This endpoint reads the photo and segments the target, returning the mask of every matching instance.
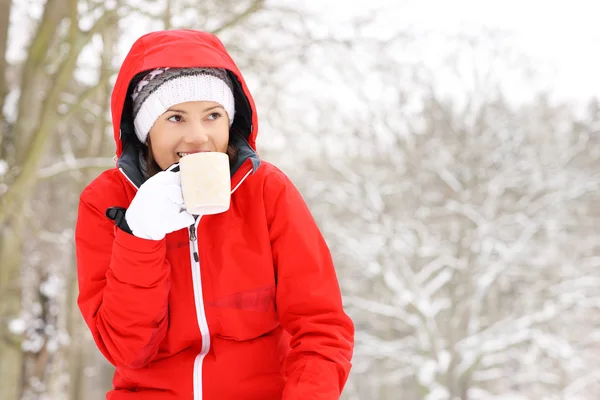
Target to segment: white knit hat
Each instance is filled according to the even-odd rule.
[[[172,106],[180,103],[192,101],[213,101],[222,105],[229,117],[230,127],[233,121],[235,113],[235,106],[232,82],[224,69],[212,68],[159,68],[148,73],[137,85],[132,94],[133,104],[133,113],[135,132],[140,142],[145,143],[150,130],[158,118]]]

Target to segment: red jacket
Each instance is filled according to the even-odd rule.
[[[337,399],[347,379],[353,347],[353,324],[343,310],[339,287],[328,247],[298,191],[281,171],[258,158],[254,149],[258,126],[253,100],[238,69],[219,40],[211,34],[184,30],[151,33],[141,38],[134,44],[119,73],[112,97],[112,110],[118,161],[117,167],[101,174],[81,194],[76,231],[76,243],[80,309],[100,351],[116,368],[112,389],[106,397],[113,400],[186,399],[224,400],[233,399],[288,400]],[[129,91],[142,72],[161,66],[180,67],[206,66],[226,68],[233,80],[237,114],[230,132],[239,149],[239,161],[232,169],[232,188],[231,207],[227,212],[199,218],[195,225],[168,235],[159,241],[141,239],[121,230],[104,214],[110,206],[127,207],[143,180],[133,139]]]

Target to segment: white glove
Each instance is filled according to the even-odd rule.
[[[142,184],[126,212],[125,217],[128,225],[134,235],[140,238],[155,240],[162,240],[166,234],[188,227],[195,223],[194,217],[185,210],[179,172],[173,172],[166,170],[158,173]]]

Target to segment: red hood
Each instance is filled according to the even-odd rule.
[[[210,67],[227,69],[236,76],[246,97],[251,113],[251,130],[248,135],[247,140],[252,148],[257,149],[255,144],[258,128],[258,123],[253,99],[239,70],[222,43],[214,34],[190,30],[171,30],[148,33],[136,41],[127,55],[120,69],[111,98],[111,109],[117,158],[121,156],[123,148],[120,133],[122,116],[129,85],[133,78],[139,73],[161,67]]]

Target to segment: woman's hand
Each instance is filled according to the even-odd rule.
[[[166,234],[185,228],[195,223],[194,217],[186,211],[185,212],[179,171],[172,173],[171,169],[162,171],[150,178],[141,186],[126,212],[125,218],[133,234],[138,237],[153,240],[162,240]]]

